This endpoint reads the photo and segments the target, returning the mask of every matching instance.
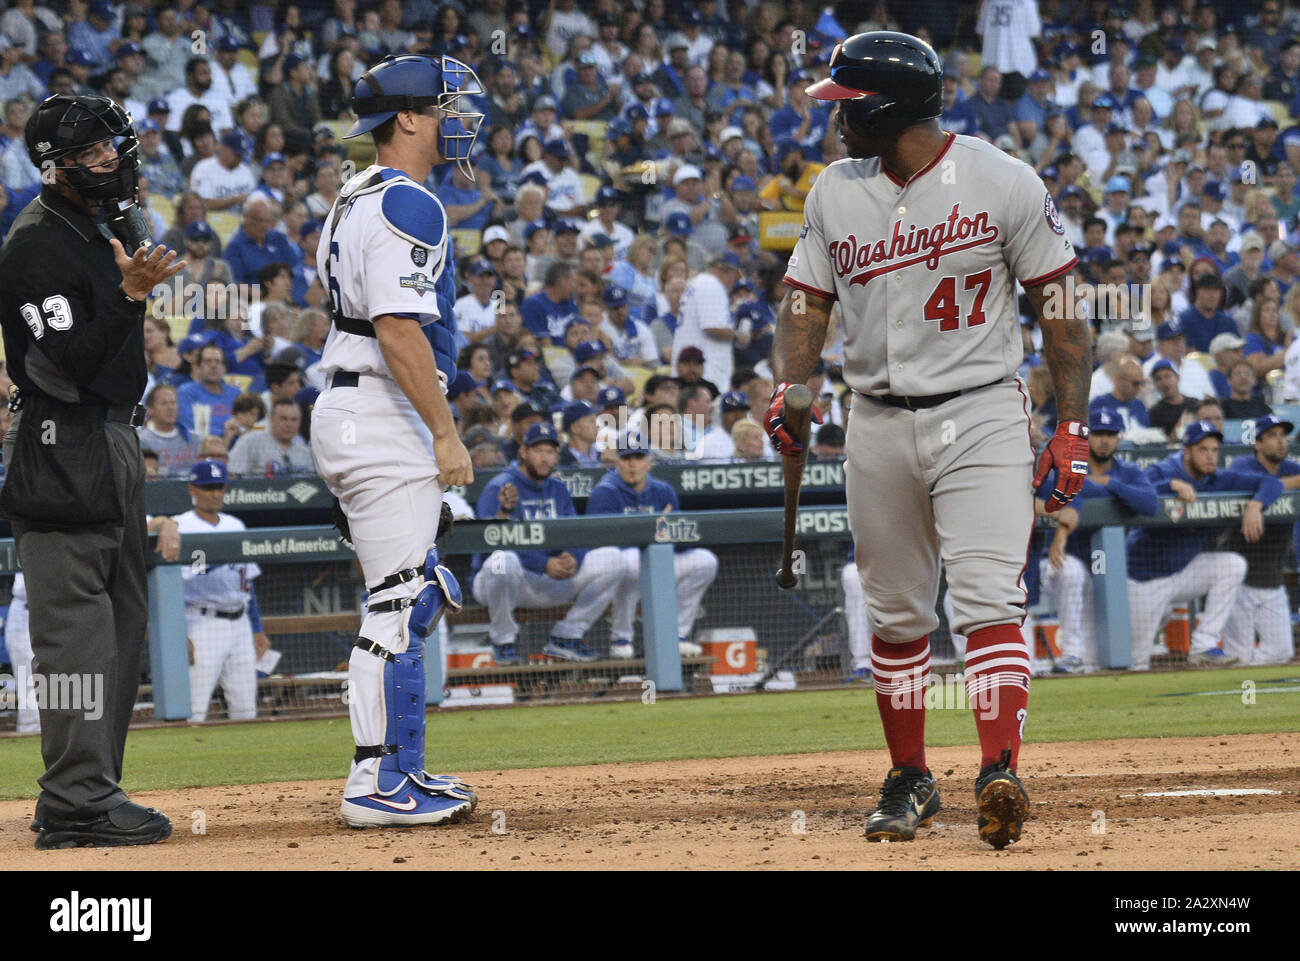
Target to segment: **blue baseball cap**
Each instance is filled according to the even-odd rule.
[[[143,47],[133,41],[129,41],[119,46],[114,55],[115,59],[120,59],[125,56],[143,53]]]
[[[730,188],[732,192],[752,190],[756,190],[756,184],[754,180],[747,175],[741,174],[733,178]]]
[[[200,350],[212,342],[213,332],[210,331],[202,333],[188,336],[181,341],[177,349],[179,354],[183,356],[193,351]]]
[[[277,163],[287,163],[286,158],[283,153],[273,151],[266,154],[263,159],[261,165],[264,170],[271,165]]]
[[[619,434],[617,440],[617,451],[620,458],[639,455],[650,455],[650,451],[644,430],[630,429]]]
[[[1207,181],[1203,187],[1201,192],[1202,196],[1210,197],[1219,201],[1223,201],[1227,195],[1227,191],[1222,184],[1216,181]]]
[[[65,64],[70,66],[93,67],[95,63],[94,59],[87,53],[81,50],[74,49],[69,51],[65,58]]]
[[[523,447],[530,447],[540,443],[552,443],[558,447],[560,443],[557,431],[551,424],[543,422],[531,425],[524,434]]]
[[[1284,420],[1276,414],[1270,413],[1255,420],[1255,436],[1258,440],[1266,431],[1279,426],[1284,428],[1284,433],[1288,435],[1294,431],[1295,426],[1292,422]]]
[[[210,225],[203,221],[193,221],[185,227],[184,234],[185,239],[202,239],[213,240],[217,238],[214,230]]]
[[[536,220],[529,223],[523,230],[523,237],[525,241],[530,240],[535,233],[540,230],[550,230],[550,225],[544,220]]]
[[[723,412],[728,412],[740,410],[750,410],[751,406],[746,394],[740,391],[733,390],[727,392],[722,395],[720,405]]]
[[[596,412],[594,408],[585,401],[579,400],[566,405],[563,409],[562,418],[563,429],[567,431],[575,421],[588,416],[594,416]]]
[[[216,48],[218,52],[237,52],[240,48],[240,44],[233,36],[227,35],[221,38],[217,43]]]
[[[314,233],[320,233],[323,229],[323,223],[318,220],[306,220],[300,229],[300,239],[304,239]]]
[[[581,229],[578,223],[572,219],[568,218],[561,218],[553,225],[553,232],[557,235],[569,233],[579,234]]]
[[[1068,198],[1076,196],[1082,197],[1086,196],[1085,192],[1078,186],[1071,184],[1062,189],[1057,198],[1058,202],[1061,202]]]
[[[1132,192],[1131,184],[1126,177],[1117,175],[1110,178],[1106,184],[1106,193],[1117,192]]]
[[[1118,433],[1123,430],[1122,420],[1116,411],[1107,407],[1099,407],[1091,413],[1089,424],[1089,429],[1093,432],[1107,432]]]
[[[147,114],[169,114],[171,110],[169,103],[165,98],[155,98],[148,101],[147,110]]]
[[[161,131],[161,126],[154,120],[147,117],[135,125],[137,136],[142,136],[148,133]]]
[[[607,140],[615,139],[621,136],[630,136],[632,132],[632,128],[630,122],[626,119],[622,117],[616,117],[609,121],[606,130],[606,136]]]
[[[1169,321],[1161,323],[1157,328],[1156,335],[1157,340],[1170,340],[1184,335],[1180,321],[1176,318]]]
[[[474,390],[481,385],[467,370],[458,371],[456,376],[448,386],[446,396],[449,401],[454,400],[461,396]]]
[[[1191,423],[1186,427],[1183,440],[1184,447],[1192,446],[1209,436],[1217,437],[1222,442],[1224,438],[1222,433],[1211,422],[1204,420]]]
[[[623,391],[619,388],[615,386],[607,386],[600,390],[597,397],[597,406],[603,409],[612,406],[618,406],[626,403],[626,397]]]
[[[500,379],[492,383],[490,392],[494,395],[500,392],[505,391],[515,393],[516,389],[514,385],[510,380]]]
[[[550,155],[562,158],[567,158],[572,154],[568,144],[563,138],[557,137],[546,141],[544,145],[544,153]]]
[[[216,460],[201,460],[192,465],[188,475],[188,482],[196,486],[205,487],[223,485],[227,483],[227,469],[225,464]]]
[[[597,206],[609,204],[621,204],[621,198],[618,190],[611,186],[607,185],[599,188],[596,194],[595,203]]]
[[[1043,82],[1050,81],[1052,78],[1050,74],[1045,70],[1040,68],[1033,71],[1028,78],[1028,82]]]
[[[527,184],[536,184],[540,186],[547,186],[548,182],[545,175],[539,170],[533,170],[524,175],[520,181],[520,186]]]
[[[1092,104],[1094,108],[1100,108],[1112,110],[1117,106],[1114,100],[1109,94],[1103,93],[1095,97]]]
[[[687,236],[691,234],[693,226],[689,215],[682,211],[678,211],[669,215],[664,222],[665,229],[671,236]]]
[[[1149,374],[1153,379],[1156,373],[1161,370],[1169,370],[1177,374],[1178,372],[1174,364],[1169,359],[1161,359],[1152,365]]]
[[[638,103],[633,105],[628,108],[625,115],[629,123],[638,120],[649,120],[649,110],[643,105]],[[634,84],[642,82],[653,82],[653,78],[648,75],[640,75],[634,80]]]
[[[244,136],[237,130],[230,130],[220,138],[220,144],[243,158],[247,156]]]
[[[774,150],[774,154],[778,164],[782,162],[791,152],[798,151],[803,152],[804,148],[798,141],[791,137],[784,137],[776,143]]]
[[[588,245],[592,247],[599,248],[613,247],[614,243],[611,237],[602,232],[591,235],[588,239]]]
[[[599,341],[583,341],[576,346],[573,351],[574,358],[578,364],[584,364],[594,357],[600,356],[606,353],[605,345]]]
[[[470,263],[467,269],[467,276],[474,276],[495,275],[495,270],[490,262],[484,259],[477,259]]]
[[[605,289],[603,296],[605,306],[613,308],[617,308],[626,306],[628,302],[628,294],[626,289],[619,285],[615,284],[610,284]]]

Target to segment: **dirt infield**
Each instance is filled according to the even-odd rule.
[[[872,807],[888,758],[876,751],[480,772],[473,779],[482,800],[472,822],[444,828],[353,831],[336,814],[342,779],[142,793],[136,799],[167,811],[177,828],[169,843],[143,848],[37,852],[28,829],[32,801],[0,802],[0,865],[10,869],[196,869],[695,868],[861,868],[876,865],[902,868],[1143,869],[1300,869],[1300,733],[1028,745],[1021,765],[1034,810],[1022,841],[998,854],[976,839],[973,782],[978,753],[971,747],[934,749],[928,759],[943,792],[943,809],[933,825],[908,844],[869,844],[860,835],[865,812]],[[1263,792],[1152,797],[1151,792],[1227,790]],[[206,834],[192,832],[202,819]]]

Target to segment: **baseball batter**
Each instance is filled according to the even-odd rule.
[[[455,268],[444,207],[423,185],[434,166],[453,161],[473,180],[468,158],[483,115],[464,110],[464,97],[482,93],[474,71],[450,57],[388,57],[357,80],[352,106],[359,119],[346,136],[373,133],[378,162],[349,180],[326,219],[316,263],[329,294],[332,324],[319,366],[328,383],[314,409],[311,439],[319,472],[341,505],[369,593],[359,635],[349,661],[348,700],[356,749],[340,810],[350,827],[433,824],[468,818],[477,799],[458,778],[425,772],[425,646],[444,612],[461,608],[461,589],[434,547],[444,488],[473,481],[470,458],[458,435],[444,390],[456,375]]]
[[[810,379],[824,344],[831,308],[839,300],[844,326],[844,378],[855,393],[847,434],[846,492],[863,593],[875,630],[871,640],[873,683],[893,766],[865,828],[869,839],[907,840],[939,810],[939,793],[924,756],[924,687],[928,683],[930,632],[939,625],[935,610],[941,558],[946,565],[956,631],[966,635],[965,679],[982,750],[976,786],[979,836],[998,849],[1018,839],[1030,806],[1015,772],[1027,711],[1031,656],[1019,630],[1027,610],[1023,575],[1034,512],[1027,394],[1015,375],[1023,357],[1014,285],[1020,281],[1039,315],[1060,411],[1059,428],[1040,457],[1039,474],[1062,467],[1048,509],[1060,509],[1076,495],[1087,469],[1089,331],[1067,309],[1046,310],[1050,284],[1073,268],[1076,257],[1046,188],[1031,168],[984,142],[941,130],[942,68],[934,49],[911,35],[882,31],[855,35],[835,49],[828,78],[807,88],[815,99],[840,101],[835,120],[849,157],[831,164],[816,180],[807,198],[804,225],[784,280],[793,289],[782,303],[771,362],[777,382],[764,424],[783,455],[799,451],[783,422],[787,387]]]
[[[251,582],[261,573],[257,563],[210,565],[193,563],[182,568],[190,660],[191,723],[205,722],[208,708],[218,681],[221,685],[231,720],[248,720],[256,717],[257,658],[255,633],[265,642]],[[213,459],[197,462],[189,471],[189,492],[194,508],[175,518],[181,534],[243,531],[246,525],[239,519],[222,511],[227,480],[226,464]]]

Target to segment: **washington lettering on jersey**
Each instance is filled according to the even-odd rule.
[[[936,269],[944,255],[995,242],[999,236],[999,228],[990,224],[988,211],[980,211],[971,216],[962,216],[959,202],[953,205],[947,218],[929,227],[910,226],[904,235],[901,223],[895,221],[889,241],[879,240],[874,245],[868,242],[861,245],[854,234],[849,234],[845,241],[831,241],[828,246],[829,257],[837,275],[842,278],[856,269],[860,271],[849,278],[850,285],[866,285],[873,277],[914,264],[923,264],[930,270]]]

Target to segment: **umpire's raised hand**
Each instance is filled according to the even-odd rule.
[[[158,284],[172,277],[186,266],[186,261],[176,260],[177,252],[161,245],[138,249],[133,256],[128,257],[121,242],[115,238],[110,240],[117,265],[122,273],[122,288],[125,294],[133,300],[144,301]]]

